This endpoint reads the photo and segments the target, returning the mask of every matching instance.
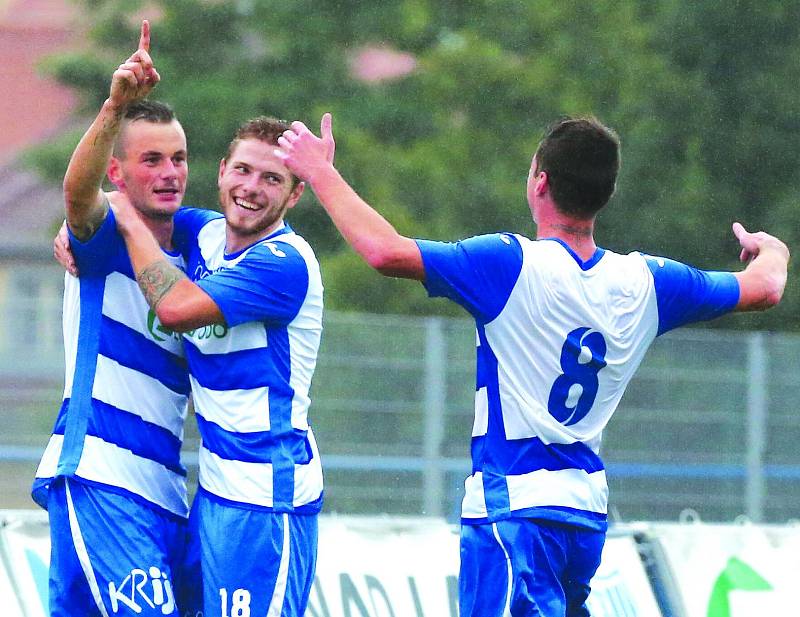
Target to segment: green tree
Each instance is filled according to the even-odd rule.
[[[323,111],[333,111],[338,166],[354,187],[407,235],[447,240],[498,230],[535,233],[524,195],[531,155],[545,126],[560,115],[593,113],[618,130],[623,142],[623,168],[616,197],[598,222],[598,243],[614,250],[635,250],[670,255],[701,267],[736,268],[737,247],[729,228],[733,219],[795,241],[794,187],[798,179],[794,153],[798,132],[799,7],[776,0],[742,0],[724,5],[709,1],[572,0],[525,2],[518,0],[402,0],[391,4],[354,0],[237,1],[161,0],[153,24],[153,55],[163,78],[156,95],[174,105],[186,128],[190,146],[191,178],[187,203],[215,206],[217,165],[235,127],[245,118],[263,113],[304,121],[315,129]],[[289,219],[312,243],[321,257],[329,308],[398,312],[458,312],[452,304],[427,302],[422,286],[383,279],[361,264],[341,240],[309,192]],[[84,94],[83,113],[93,113],[105,97],[110,73],[136,42],[141,3],[83,0],[94,19],[90,53],[53,61],[54,74]],[[362,45],[385,45],[414,54],[418,69],[403,79],[368,85],[351,77],[350,63]],[[751,319],[724,321],[728,327],[798,328],[798,297],[791,293],[782,307]],[[38,166],[59,178],[77,135],[38,153]]]

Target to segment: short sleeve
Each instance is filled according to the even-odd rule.
[[[658,335],[690,323],[712,319],[734,310],[739,300],[739,282],[731,272],[704,271],[670,259],[645,255],[646,262],[653,276],[658,310],[659,322]]]
[[[207,277],[195,282],[217,303],[229,327],[252,321],[261,321],[276,325],[286,325],[297,315],[305,299],[309,283],[308,266],[298,251],[289,244],[277,242],[267,242],[251,249],[243,259],[232,267],[219,270]]]
[[[84,241],[79,240],[68,227],[70,246],[81,276],[103,276],[115,270],[130,270],[129,260],[123,239],[117,229],[116,221],[113,211],[109,209],[102,224],[88,240]],[[119,263],[124,258],[124,263]]]
[[[431,297],[446,297],[461,305],[478,320],[487,323],[499,315],[518,279],[522,268],[523,256],[519,241],[514,235],[505,233],[479,236],[455,243],[416,240],[422,255],[425,272],[425,287]]]

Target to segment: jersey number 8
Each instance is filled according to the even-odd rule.
[[[555,419],[567,426],[573,425],[585,417],[594,403],[598,389],[598,374],[607,364],[605,360],[607,345],[602,334],[587,327],[581,327],[570,332],[561,349],[560,365],[563,372],[555,381],[551,389],[548,400],[548,410]]]

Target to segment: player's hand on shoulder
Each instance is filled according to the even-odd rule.
[[[123,231],[141,221],[140,216],[138,211],[134,208],[126,194],[119,191],[114,191],[106,194],[110,207],[114,214],[118,228]]]
[[[70,245],[69,237],[67,229],[66,221],[64,221],[54,239],[53,246],[54,257],[58,263],[62,265],[67,272],[76,278],[79,273]]]

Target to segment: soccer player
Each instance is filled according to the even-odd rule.
[[[188,231],[188,277],[165,257],[138,211],[122,200],[112,205],[142,291],[165,327],[183,333],[196,415],[202,440],[199,461],[199,487],[190,515],[190,564],[198,577],[202,572],[202,599],[194,597],[181,606],[206,615],[277,615],[303,617],[316,569],[317,517],[322,505],[322,472],[317,448],[307,417],[310,384],[316,363],[322,327],[323,291],[319,266],[310,245],[284,222],[284,214],[296,204],[305,188],[274,153],[279,136],[291,127],[283,121],[260,117],[241,125],[218,169],[219,195],[224,217],[202,210],[182,210],[175,216]]]
[[[653,338],[677,327],[734,311],[765,309],[780,301],[787,278],[788,249],[781,241],[765,233],[748,233],[738,222],[732,227],[748,266],[736,273],[701,271],[675,261],[633,253],[622,255],[596,246],[593,234],[595,218],[613,194],[619,167],[619,142],[616,134],[593,118],[564,119],[550,128],[533,157],[527,184],[527,199],[537,228],[536,241],[511,232],[483,235],[452,244],[403,237],[351,189],[325,155],[333,139],[329,114],[324,118],[321,140],[298,121],[280,140],[279,155],[291,172],[308,182],[346,241],[381,274],[421,280],[430,295],[448,297],[473,315],[477,328],[477,375],[472,447],[473,467],[462,506],[461,557],[459,600],[461,617],[585,616],[590,581],[600,561],[607,525],[607,486],[603,463],[598,455],[601,434]]]
[[[178,615],[172,586],[177,564],[184,549],[188,510],[185,475],[179,456],[190,387],[181,341],[161,325],[136,285],[124,244],[101,184],[105,173],[141,214],[143,222],[158,240],[158,250],[170,263],[183,264],[172,242],[173,216],[181,204],[188,175],[186,137],[170,109],[162,104],[140,102],[160,78],[149,55],[149,23],[143,22],[139,47],[113,74],[109,96],[74,152],[64,179],[66,217],[80,279],[66,275],[63,318],[66,364],[66,385],[55,427],[36,474],[33,487],[33,499],[48,510],[51,534],[50,615],[110,615],[122,610],[149,616]]]

